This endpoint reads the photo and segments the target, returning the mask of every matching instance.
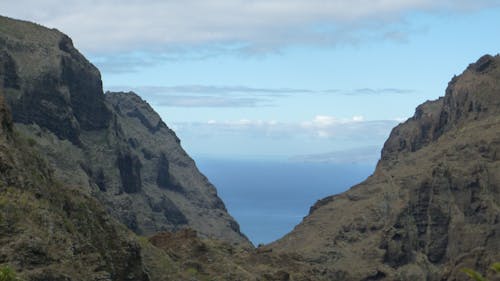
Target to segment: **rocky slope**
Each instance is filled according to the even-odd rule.
[[[12,111],[17,130],[31,140],[35,149],[39,151],[54,170],[54,176],[65,185],[76,187],[99,200],[112,215],[136,233],[146,235],[165,230],[171,231],[187,227],[193,228],[203,237],[210,237],[248,246],[250,242],[239,232],[239,226],[227,212],[223,203],[218,197],[215,189],[205,177],[198,171],[194,162],[181,148],[179,140],[147,103],[132,93],[103,93],[99,71],[74,48],[70,38],[56,30],[51,30],[35,24],[0,17],[0,86]]]
[[[248,281],[288,281],[292,280],[299,281],[327,281],[331,280],[321,275],[328,269],[320,265],[312,264],[296,254],[277,254],[267,250],[236,247],[223,242],[199,238],[193,230],[182,230],[175,233],[161,232],[149,238],[148,252],[145,256],[145,260],[149,265],[148,269],[152,280],[189,280]],[[170,273],[165,274],[164,265],[158,261],[158,256],[170,258],[170,267],[177,269]],[[160,255],[154,255],[156,251],[161,251]]]
[[[425,103],[418,107],[414,116],[393,130],[382,151],[382,156],[373,175],[347,192],[320,200],[312,207],[309,215],[290,233],[270,246],[275,252],[288,253],[301,253],[306,260],[328,266],[332,280],[469,280],[459,269],[467,267],[483,270],[500,258],[500,55],[483,57],[468,67],[463,74],[452,79],[443,98]]]
[[[73,280],[137,280],[146,281],[150,280],[142,260],[140,245],[136,242],[132,233],[112,219],[96,200],[83,193],[79,189],[62,185],[54,179],[51,171],[32,146],[32,141],[14,131],[11,116],[4,102],[3,95],[0,96],[0,265],[9,264],[27,281],[56,280],[66,281]]]

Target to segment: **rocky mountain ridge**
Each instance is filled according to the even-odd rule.
[[[308,260],[319,262],[333,270],[335,278],[341,280],[469,280],[460,270],[465,267],[485,269],[494,262],[500,260],[500,153],[500,55],[494,57],[487,55],[470,65],[464,73],[452,79],[443,98],[425,103],[418,107],[414,116],[405,122],[394,128],[382,151],[382,156],[373,175],[347,192],[320,200],[312,207],[309,215],[290,233],[268,247],[278,252],[299,252]]]
[[[186,227],[194,229],[202,236],[220,239],[249,246],[249,241],[240,233],[238,225],[227,212],[214,187],[198,170],[194,162],[183,150],[177,137],[146,102],[133,93],[103,93],[99,71],[74,48],[70,38],[56,30],[51,30],[35,24],[0,17],[0,86],[11,109],[16,128],[24,135],[33,140],[35,148],[46,158],[55,172],[55,177],[64,184],[81,187],[84,191],[101,201],[111,214],[136,233],[147,235],[160,231],[172,231]]]

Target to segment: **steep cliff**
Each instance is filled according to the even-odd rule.
[[[0,94],[0,265],[8,264],[14,268],[24,280],[34,281],[49,280],[137,280],[146,281],[150,279],[143,265],[140,245],[135,241],[132,233],[112,219],[96,200],[83,193],[79,189],[69,186],[65,186],[55,180],[47,164],[32,147],[32,140],[14,131],[11,116],[4,102],[3,93]]]
[[[309,261],[327,266],[332,280],[468,280],[460,269],[466,267],[485,269],[492,263],[500,260],[500,71],[500,55],[483,57],[468,67],[463,74],[452,79],[443,98],[425,103],[418,107],[414,116],[393,130],[382,151],[382,156],[373,175],[347,192],[320,200],[311,209],[310,213],[291,233],[269,246],[276,252],[299,252]]]
[[[34,148],[42,154],[54,170],[54,176],[65,185],[78,187],[84,192],[98,199],[112,215],[136,233],[147,235],[166,230],[172,231],[186,227],[194,228],[202,237],[210,237],[249,246],[248,240],[240,233],[238,225],[227,212],[223,203],[218,197],[215,189],[198,170],[194,162],[180,146],[180,141],[148,104],[133,93],[103,93],[99,71],[74,48],[70,38],[56,30],[51,30],[35,24],[0,17],[0,86],[12,111],[13,119],[18,130],[33,141]]]

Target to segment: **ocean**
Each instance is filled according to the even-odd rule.
[[[230,214],[239,222],[242,232],[256,245],[269,243],[281,237],[292,230],[308,213],[311,206],[318,200],[327,196],[340,193],[365,179],[373,172],[375,164],[351,164],[317,163],[261,160],[240,160],[201,158],[196,160],[197,165],[200,170],[216,187]]]

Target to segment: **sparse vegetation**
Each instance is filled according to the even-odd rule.
[[[489,281],[483,275],[476,271],[472,269],[468,268],[465,268],[461,270],[473,280],[478,281]],[[500,262],[496,262],[489,268],[492,270],[496,272],[496,273],[500,273]]]
[[[8,266],[3,266],[1,267],[0,268],[0,281],[22,281],[16,275],[16,273]]]

